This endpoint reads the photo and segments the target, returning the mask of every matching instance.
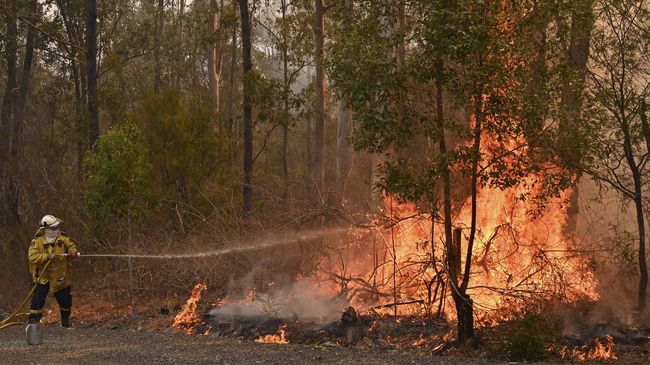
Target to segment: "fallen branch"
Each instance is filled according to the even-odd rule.
[[[414,300],[403,302],[397,302],[381,305],[375,306],[370,309],[390,308],[388,307],[390,307],[402,305],[417,304],[424,304],[424,300],[420,299],[421,300]]]

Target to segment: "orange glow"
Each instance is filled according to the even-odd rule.
[[[183,330],[188,334],[194,334],[195,330],[198,325],[203,323],[197,314],[197,305],[201,298],[202,292],[208,288],[205,284],[199,283],[194,286],[191,296],[183,306],[181,310],[176,316],[172,325],[175,328]]]
[[[276,334],[272,334],[261,336],[255,340],[255,342],[262,343],[288,344],[289,342],[286,336],[286,331],[287,325],[283,323],[278,329]]]

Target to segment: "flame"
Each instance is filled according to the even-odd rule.
[[[204,283],[199,283],[193,287],[191,296],[183,306],[181,310],[176,316],[172,325],[175,328],[183,330],[188,334],[194,334],[195,330],[198,325],[203,323],[199,318],[197,314],[197,305],[201,298],[202,292],[208,288]]]
[[[515,168],[534,153],[522,134],[514,135],[484,128],[481,137],[479,168],[483,176],[509,177],[520,184],[504,190],[479,183],[477,198],[477,216],[475,242],[470,256],[472,263],[470,273],[464,273],[471,219],[471,197],[453,204],[452,226],[461,230],[460,274],[470,276],[467,293],[473,301],[478,324],[490,325],[505,319],[514,318],[521,309],[536,303],[551,302],[575,302],[581,299],[597,299],[596,280],[586,258],[578,255],[574,241],[563,232],[568,217],[563,205],[572,192],[567,189],[558,197],[546,203],[543,214],[536,211],[535,205],[526,199],[541,192],[551,172],[564,172],[548,162],[539,168],[540,173],[531,173],[522,179]],[[394,196],[385,196],[384,201],[383,220],[375,221],[376,232],[352,239],[366,244],[348,245],[347,257],[337,251],[337,263],[333,258],[323,270],[335,272],[342,291],[353,293],[352,304],[356,307],[401,314],[441,314],[452,320],[455,315],[446,309],[454,307],[450,298],[451,286],[447,272],[444,226],[439,219],[415,204],[399,202]],[[517,77],[508,77],[526,64],[506,53],[490,55],[503,65],[505,81],[486,91],[485,99],[490,94],[504,96],[515,95],[521,87]],[[514,20],[504,1],[502,11],[497,14],[498,31],[509,37],[515,31]],[[484,125],[505,126],[517,116],[504,112],[498,115],[485,115]],[[469,181],[457,176],[454,188],[455,199],[470,192],[468,187],[461,187]],[[483,166],[492,159],[501,160],[500,167]],[[470,117],[470,125],[475,126],[475,116]],[[501,166],[516,166],[511,172]],[[465,147],[471,147],[473,142],[467,142]],[[376,304],[385,304],[379,310]],[[456,170],[453,175],[463,175]],[[533,221],[531,212],[536,213]]]
[[[597,360],[610,361],[617,359],[613,351],[614,345],[613,338],[610,336],[605,336],[606,343],[600,341],[598,338],[594,339],[593,346],[589,346],[586,342],[583,346],[577,346],[572,349],[568,349],[567,346],[563,347],[559,355],[564,359],[571,359],[581,361]]]
[[[272,334],[261,336],[255,340],[255,342],[262,343],[288,344],[289,342],[286,336],[286,332],[287,324],[280,325],[277,331],[277,334]]]

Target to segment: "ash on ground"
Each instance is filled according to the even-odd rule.
[[[302,321],[296,319],[288,321],[284,318],[257,316],[220,315],[219,312],[212,311],[205,318],[206,332],[212,336],[241,338],[253,340],[265,335],[276,334],[282,325],[287,338],[290,343],[317,345],[324,346],[338,346],[392,348],[418,347],[442,350],[449,341],[450,325],[440,318],[401,317],[397,320],[391,317],[369,316],[360,316],[353,307],[349,307],[343,311],[339,313],[339,319],[330,323]]]

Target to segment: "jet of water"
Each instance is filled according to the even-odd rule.
[[[310,240],[326,238],[337,236],[350,231],[349,229],[342,229],[334,229],[311,231],[296,235],[292,235],[288,237],[260,240],[253,244],[241,246],[236,246],[203,252],[171,254],[83,254],[82,257],[96,257],[119,258],[132,258],[155,259],[173,259],[196,258],[211,257],[240,252],[263,249],[283,245]]]

